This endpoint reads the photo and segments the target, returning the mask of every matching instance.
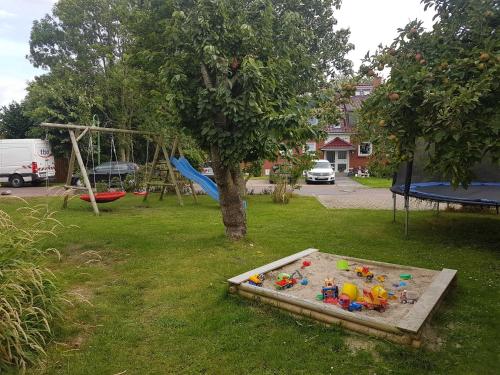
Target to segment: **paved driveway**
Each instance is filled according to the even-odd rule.
[[[388,188],[369,188],[358,183],[350,178],[343,176],[337,176],[335,185],[327,185],[323,184],[307,185],[303,184],[295,193],[299,195],[310,196],[315,196],[321,204],[328,208],[353,208],[376,209],[393,209],[393,199],[392,194]],[[257,193],[265,189],[272,189],[274,186],[262,180],[250,180],[247,185],[248,190],[253,190]],[[412,210],[432,209],[433,205],[412,200],[410,205]],[[403,209],[404,205],[403,198],[398,195],[396,200],[398,209]]]
[[[0,195],[0,198],[11,196],[26,197],[49,196],[54,196],[63,195],[65,189],[59,186],[51,187],[47,188],[44,186],[35,187],[26,185],[27,186],[20,188],[0,187],[0,194],[4,193],[4,194],[10,191],[12,193],[9,195]]]

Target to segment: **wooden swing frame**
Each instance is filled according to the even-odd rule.
[[[146,181],[146,193],[143,200],[146,201],[148,196],[151,184],[151,180],[154,174],[154,170],[159,160],[161,150],[165,159],[167,167],[167,173],[161,189],[160,200],[163,199],[167,185],[173,185],[175,189],[176,194],[179,205],[183,206],[183,202],[175,174],[164,141],[163,135],[154,132],[102,127],[71,124],[41,123],[40,127],[64,130],[68,131],[72,146],[71,153],[66,181],[64,187],[66,191],[84,190],[88,192],[93,210],[95,215],[99,216],[100,212],[96,200],[94,190],[90,182],[86,167],[83,161],[79,147],[79,141],[88,133],[96,132],[101,133],[112,133],[150,136],[156,146],[152,166],[148,174]],[[75,161],[77,162],[82,176],[85,187],[78,187],[70,185],[75,166]],[[177,148],[182,155],[182,153],[176,137],[172,149],[173,156]],[[67,208],[68,204],[69,195],[65,194],[63,205],[63,209]],[[192,182],[190,181],[191,190],[195,201],[197,201],[195,191]]]

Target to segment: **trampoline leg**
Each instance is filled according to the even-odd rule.
[[[496,214],[499,215],[499,206],[496,206]]]
[[[438,201],[436,205],[437,213],[436,211],[437,216],[439,216],[440,208],[440,204]]]
[[[405,237],[408,238],[409,228],[409,197],[407,196],[405,196]]]
[[[393,193],[393,223],[397,222],[396,221],[396,195],[397,194]],[[498,211],[498,206],[497,209]]]

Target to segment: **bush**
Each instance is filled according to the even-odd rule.
[[[374,177],[383,178],[392,178],[394,173],[398,169],[394,165],[389,163],[386,161],[381,161],[376,159],[372,159],[368,164],[368,169],[370,173],[370,176]]]
[[[0,210],[0,274],[0,371],[14,366],[23,370],[29,365],[34,363],[39,355],[45,353],[44,348],[52,332],[51,325],[55,318],[61,315],[58,307],[60,300],[59,294],[54,282],[54,275],[41,264],[48,254],[58,254],[55,249],[42,249],[39,242],[49,236],[55,236],[55,230],[61,225],[45,207],[39,206],[21,208],[19,213],[22,218],[15,222],[8,213]]]

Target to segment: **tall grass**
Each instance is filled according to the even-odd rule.
[[[44,260],[49,254],[59,255],[55,249],[42,249],[39,242],[49,236],[56,236],[56,230],[63,225],[53,217],[53,213],[49,212],[45,206],[31,206],[25,201],[26,206],[20,209],[15,221],[6,211],[0,210],[0,371],[12,367],[17,367],[23,370],[29,365],[34,363],[40,354],[44,354],[44,348],[51,333],[51,323],[60,313],[58,306],[60,299],[57,289],[54,283],[54,275],[43,266]]]

